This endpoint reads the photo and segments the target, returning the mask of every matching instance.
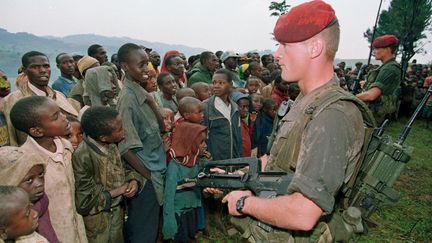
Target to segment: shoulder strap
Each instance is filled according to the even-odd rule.
[[[312,120],[315,117],[328,106],[340,100],[345,101],[353,102],[357,107],[360,111],[362,115],[365,128],[365,132],[362,150],[353,172],[349,180],[345,182],[342,186],[342,191],[345,196],[341,202],[343,208],[348,208],[348,195],[354,185],[358,175],[367,151],[368,145],[372,137],[376,124],[375,120],[372,113],[369,109],[366,104],[350,93],[343,91],[345,90],[337,89],[327,95],[325,95],[323,99],[318,99],[308,108],[312,110],[311,117]],[[310,112],[307,107],[306,112]]]
[[[341,89],[333,89],[328,91],[328,95],[321,96],[324,97],[313,102],[310,106],[306,108],[305,113],[311,115],[312,119],[319,115],[322,111],[330,105],[340,100],[344,101],[348,101],[353,103],[357,106],[361,113],[366,127],[376,127],[376,123],[372,113],[366,104],[353,95]]]

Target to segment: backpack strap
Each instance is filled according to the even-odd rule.
[[[353,95],[341,89],[337,89],[324,96],[323,95],[324,99],[319,99],[312,103],[305,111],[306,114],[310,113],[310,119],[312,120],[322,112],[325,108],[334,103],[338,101],[348,101],[354,103],[360,111],[362,115],[365,128],[364,140],[359,159],[356,163],[354,170],[352,174],[346,182],[342,186],[342,192],[344,196],[341,202],[341,207],[344,209],[348,208],[348,199],[354,185],[356,181],[366,155],[368,146],[374,132],[376,125],[376,123],[372,113],[369,109],[366,104]]]

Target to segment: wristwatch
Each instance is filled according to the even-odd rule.
[[[236,203],[236,209],[238,213],[243,214],[243,211],[242,211],[244,207],[245,203],[245,199],[250,196],[244,196],[240,198],[239,198],[237,202]]]

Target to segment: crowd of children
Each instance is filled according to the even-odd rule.
[[[63,53],[57,57],[63,77],[76,85],[64,87],[60,79],[51,88],[48,84],[50,77],[49,59],[45,54],[33,51],[25,54],[22,59],[24,73],[17,91],[3,95],[0,104],[4,118],[0,117],[0,224],[0,241],[33,242],[154,242],[159,239],[177,242],[193,242],[198,231],[205,232],[208,221],[206,203],[213,200],[204,200],[201,189],[192,181],[199,173],[203,161],[255,156],[259,157],[269,153],[271,145],[270,137],[279,119],[278,108],[296,99],[300,87],[281,78],[280,71],[271,54],[256,58],[257,53],[242,56],[230,51],[217,56],[209,51],[187,59],[177,51],[167,52],[159,71],[160,57],[158,53],[142,46],[129,43],[120,47],[109,64],[103,46],[94,45],[89,48],[89,56],[76,56]],[[73,63],[76,72],[72,72],[69,63]],[[1,71],[3,82],[8,82]]]

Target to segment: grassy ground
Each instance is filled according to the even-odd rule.
[[[372,218],[377,222],[378,226],[370,230],[368,235],[361,238],[360,242],[432,242],[432,124],[429,124],[429,129],[426,129],[426,122],[417,119],[405,143],[414,147],[414,154],[395,184],[395,189],[401,193],[401,199],[396,205],[386,206],[377,212]],[[406,121],[406,119],[399,122],[395,122],[388,128],[386,132],[396,138],[401,132]]]
[[[370,228],[368,234],[360,238],[359,242],[432,242],[432,123],[427,130],[425,121],[420,120],[416,120],[405,143],[415,148],[411,159],[395,184],[395,189],[401,193],[401,200],[395,205],[383,206],[372,218],[377,224],[375,228]],[[207,237],[198,236],[198,242],[241,242],[238,236],[229,236],[220,230],[213,224],[209,230],[211,235]],[[401,119],[400,121],[392,123],[386,130],[385,134],[389,134],[396,139],[402,131],[407,119]]]

